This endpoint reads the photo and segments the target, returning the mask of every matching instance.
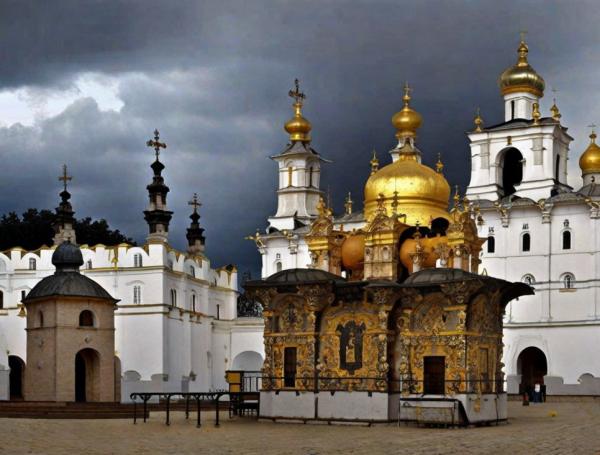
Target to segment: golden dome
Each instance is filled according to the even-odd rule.
[[[343,243],[341,249],[342,264],[346,269],[353,270],[358,270],[362,268],[364,263],[365,235],[361,234],[353,234],[346,238]]]
[[[418,153],[410,143],[406,143],[399,151],[398,160],[380,169],[369,177],[365,186],[365,217],[369,222],[376,213],[379,195],[382,195],[388,215],[392,215],[395,204],[398,215],[405,214],[407,219],[399,219],[409,225],[416,225],[417,221],[422,226],[428,226],[432,220],[438,218],[449,219],[448,204],[450,193],[450,186],[442,174],[418,162]]]
[[[503,96],[504,95],[517,92],[527,92],[542,98],[545,87],[544,79],[530,66],[527,59],[528,47],[524,41],[521,41],[518,50],[519,57],[516,64],[506,69],[501,75],[498,82]]]
[[[435,252],[435,247],[441,244],[447,244],[447,237],[437,236],[438,237],[426,238],[422,238],[420,241],[425,254],[421,268],[432,268],[436,266],[437,258]],[[417,240],[409,238],[402,242],[399,253],[401,263],[411,274],[413,271],[413,262],[410,255],[415,252]]]
[[[410,108],[409,103],[411,98],[409,94],[410,89],[407,83],[404,88],[405,93],[403,99],[404,104],[403,108],[392,117],[392,125],[397,129],[396,137],[400,139],[408,137],[412,138],[416,137],[416,130],[422,125],[422,118],[419,113]]]
[[[600,147],[595,143],[596,135],[593,130],[590,136],[591,141],[585,152],[581,156],[579,160],[579,165],[582,171],[583,175],[591,173],[600,173]]]
[[[289,134],[292,142],[298,141],[305,142],[310,142],[310,134],[312,127],[311,123],[307,119],[303,117],[301,109],[303,105],[303,101],[306,97],[305,94],[300,91],[298,79],[295,79],[295,90],[289,90],[289,96],[295,99],[295,103],[293,105],[295,113],[293,118],[292,118],[285,123],[284,128]]]

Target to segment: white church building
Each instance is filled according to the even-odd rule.
[[[189,204],[193,206],[190,226],[187,231],[188,251],[178,251],[168,244],[168,226],[173,213],[167,210],[166,197],[169,190],[161,174],[164,166],[159,159],[159,149],[164,146],[157,136],[147,144],[156,149],[156,159],[151,166],[154,172],[153,179],[148,188],[150,203],[144,214],[150,231],[145,245],[81,246],[84,262],[82,273],[97,282],[115,298],[119,300],[115,314],[115,353],[121,400],[128,401],[130,392],[201,392],[227,388],[225,370],[260,370],[264,356],[262,317],[237,317],[238,284],[237,270],[233,265],[214,269],[204,252],[205,240],[197,211],[199,204],[196,197]],[[22,398],[24,369],[37,367],[27,363],[26,352],[25,311],[21,301],[41,279],[55,272],[51,260],[55,247],[43,247],[33,252],[17,248],[0,253],[0,400]],[[67,240],[76,241],[73,225],[74,219],[66,184],[68,179],[65,168],[63,178],[65,187],[61,195],[62,201],[57,209],[54,244]]]
[[[477,114],[474,131],[468,134],[471,150],[471,179],[466,193],[478,215],[479,237],[487,238],[479,269],[481,273],[510,281],[523,281],[535,287],[535,295],[523,297],[508,305],[504,321],[504,365],[509,393],[522,393],[540,382],[548,395],[600,395],[600,357],[597,352],[600,341],[600,189],[595,186],[600,180],[600,150],[592,132],[590,145],[581,157],[582,180],[578,189],[567,185],[567,162],[571,138],[555,103],[547,117],[539,111],[539,100],[543,95],[545,83],[528,62],[528,47],[522,40],[519,46],[517,63],[502,73],[499,83],[505,106],[504,122],[488,127],[483,127],[483,119]],[[310,267],[312,262],[305,239],[310,223],[317,215],[317,203],[322,194],[319,188],[320,165],[326,161],[310,146],[311,125],[303,116],[296,101],[294,117],[284,125],[290,136],[290,144],[279,154],[272,157],[279,165],[278,212],[270,218],[266,231],[247,238],[254,240],[261,255],[263,278],[285,269]],[[351,198],[348,194],[343,215],[335,217],[336,229],[343,225],[345,230],[360,229],[365,223],[362,212],[353,212]],[[379,160],[373,155],[372,168],[377,169]]]

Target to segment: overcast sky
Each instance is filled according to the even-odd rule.
[[[297,76],[307,97],[304,113],[313,123],[313,147],[334,163],[325,165],[322,188],[329,189],[338,211],[348,190],[360,206],[372,148],[378,149],[382,164],[391,160],[387,152],[395,144],[391,116],[401,108],[402,86],[407,79],[413,87],[413,106],[425,118],[417,140],[425,163],[433,165],[438,152],[442,154],[449,183],[467,186],[470,171],[469,148],[464,132],[471,129],[474,110],[479,105],[487,125],[503,121],[502,103],[496,81],[502,70],[515,62],[520,29],[526,29],[532,66],[546,79],[547,91],[540,107],[546,116],[555,90],[564,123],[575,138],[571,148],[570,183],[579,186],[577,159],[587,144],[588,123],[600,123],[600,15],[597,1],[487,1],[226,1],[54,1],[0,0],[0,151],[3,169],[0,180],[0,213],[32,207],[53,209],[58,203],[60,165],[67,163],[74,176],[71,189],[76,217],[106,218],[111,225],[142,243],[148,231],[142,213],[146,206],[153,154],[144,144],[156,127],[169,148],[161,155],[169,188],[168,205],[175,212],[170,231],[171,244],[184,249],[190,197],[196,191],[203,203],[201,222],[206,231],[208,253],[214,266],[235,262],[242,270],[259,270],[260,259],[253,244],[242,238],[265,226],[267,217],[275,212],[276,164],[267,158],[283,149],[288,139],[282,127],[293,111],[287,93]]]

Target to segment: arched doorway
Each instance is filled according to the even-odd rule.
[[[520,184],[523,178],[523,157],[521,153],[518,149],[512,147],[504,150],[501,154],[500,164],[501,176],[500,180],[504,192],[504,196],[508,196],[516,192],[516,186]]]
[[[25,368],[25,364],[23,360],[17,356],[11,355],[7,357],[10,371],[9,376],[9,388],[10,400],[21,400],[24,398],[23,391],[24,376]]]
[[[99,356],[98,352],[91,348],[87,348],[77,352],[75,359],[75,401],[80,402],[85,402],[98,401],[100,377]]]
[[[236,356],[233,361],[232,366],[232,370],[253,371],[260,371],[262,367],[263,361],[262,356],[258,353],[254,351],[244,351]]]
[[[547,373],[547,360],[545,355],[539,348],[533,347],[529,347],[520,352],[517,362],[517,373],[521,375],[520,392],[521,394],[528,393],[531,400],[535,384],[539,384],[543,386],[544,382],[544,377]]]

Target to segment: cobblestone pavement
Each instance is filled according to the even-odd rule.
[[[145,454],[149,453],[258,454],[415,454],[600,454],[600,401],[573,403],[548,403],[523,407],[517,402],[509,402],[510,423],[497,426],[462,429],[431,429],[390,425],[375,426],[279,424],[246,419],[228,420],[224,412],[221,428],[214,428],[213,413],[203,414],[203,428],[197,429],[193,420],[185,421],[183,413],[173,413],[171,427],[164,426],[164,413],[153,413],[149,422],[133,425],[131,420],[68,420],[0,419],[0,453],[5,454]]]

